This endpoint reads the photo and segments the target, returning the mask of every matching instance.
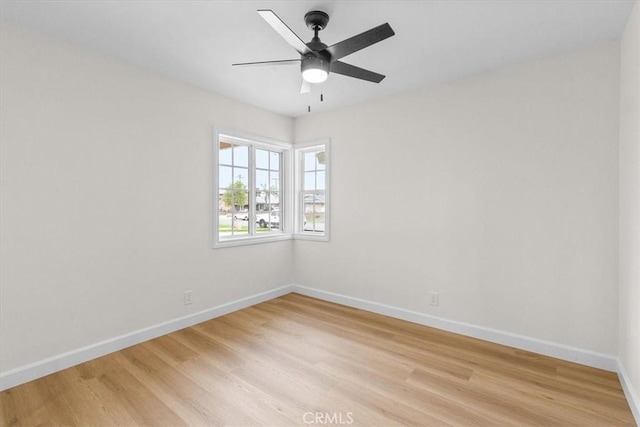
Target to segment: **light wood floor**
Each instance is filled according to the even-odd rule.
[[[523,425],[556,426],[635,425],[616,374],[465,337],[294,294],[289,295],[149,341],[0,393],[1,426],[70,425],[87,426],[110,425],[265,425],[272,426],[337,424],[371,426],[411,425],[438,426],[494,426]]]

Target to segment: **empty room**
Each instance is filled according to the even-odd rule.
[[[0,0],[0,426],[236,426],[343,425],[376,426],[632,426],[640,424],[640,4],[635,0],[213,1]]]

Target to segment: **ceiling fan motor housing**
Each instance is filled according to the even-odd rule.
[[[320,11],[311,11],[306,13],[304,17],[305,22],[308,28],[315,31],[316,30],[320,31],[324,29],[327,25],[329,20],[329,16],[327,13]]]

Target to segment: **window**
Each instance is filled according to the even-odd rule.
[[[329,207],[330,203],[329,190],[329,172],[330,160],[329,139],[324,141],[296,145],[296,238],[323,240],[329,240]]]
[[[288,188],[290,179],[290,159],[291,145],[237,132],[223,132],[217,131],[214,144],[215,186],[217,197],[217,208],[214,217],[214,247],[232,246],[291,238],[292,223],[290,224]]]
[[[215,133],[214,154],[214,193],[215,205],[213,246],[218,247],[236,246],[294,238],[329,241],[330,172],[329,139],[296,145],[294,151],[291,144],[276,141],[236,131],[216,131]],[[293,179],[293,163],[295,159],[295,183]]]

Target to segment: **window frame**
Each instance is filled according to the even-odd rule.
[[[296,143],[293,148],[295,182],[294,195],[294,239],[330,242],[331,218],[331,138],[323,138],[302,143]],[[325,214],[325,231],[321,234],[314,231],[304,231],[304,201],[303,199],[305,191],[303,187],[304,181],[304,154],[311,151],[316,151],[320,148],[323,148],[325,153],[325,185],[324,194],[325,200],[324,204]]]
[[[213,248],[218,248],[258,244],[277,241],[290,240],[293,236],[293,206],[291,202],[293,161],[293,144],[233,129],[214,128],[213,159],[213,221],[212,244]],[[248,163],[249,176],[247,181],[249,184],[247,189],[249,204],[248,235],[233,237],[221,237],[219,232],[220,224],[219,200],[220,194],[219,172],[220,168],[220,145],[221,139],[225,142],[229,142],[249,146]],[[280,168],[281,179],[280,200],[280,215],[281,231],[260,234],[256,234],[256,216],[255,205],[256,185],[255,180],[256,170],[255,149],[263,149],[282,153]]]

